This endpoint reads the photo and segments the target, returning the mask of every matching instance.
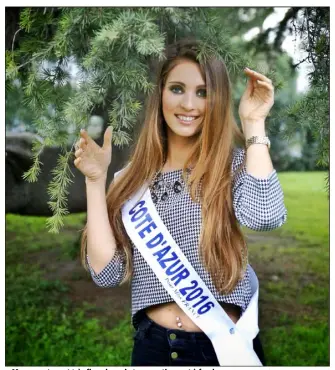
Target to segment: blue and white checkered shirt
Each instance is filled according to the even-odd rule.
[[[181,178],[182,170],[176,170],[162,174],[164,182],[171,185],[166,189],[154,190],[158,200],[155,204],[159,215],[172,236],[196,271],[218,301],[238,305],[244,312],[248,305],[252,296],[248,270],[232,292],[227,295],[220,294],[216,289],[209,274],[205,269],[199,258],[198,243],[201,226],[201,204],[193,202],[189,194],[184,187],[178,193],[174,185],[177,181],[184,185]],[[257,231],[268,231],[279,227],[286,221],[287,213],[284,203],[283,193],[275,170],[265,179],[257,179],[247,173],[245,166],[240,173],[235,177],[233,185],[233,205],[236,217],[240,224]],[[137,313],[149,306],[164,303],[171,302],[172,298],[163,287],[154,273],[133,244],[133,266],[134,270],[131,283],[132,299],[132,315],[133,323],[136,327]],[[87,261],[92,278],[99,287],[111,287],[119,285],[123,278],[125,271],[125,258],[123,252],[117,251],[113,258],[101,272],[96,274]],[[232,166],[233,174],[245,158],[245,149],[235,149]],[[161,200],[162,195],[166,192],[168,196],[166,200]],[[155,202],[155,196],[152,191],[152,198]]]

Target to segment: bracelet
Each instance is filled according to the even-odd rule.
[[[250,145],[255,144],[264,144],[268,146],[268,149],[270,149],[271,145],[271,143],[268,137],[266,136],[253,136],[247,140],[246,141],[246,149],[248,149]]]

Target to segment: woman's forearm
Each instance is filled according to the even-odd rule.
[[[270,175],[273,170],[273,167],[268,147],[263,144],[253,144],[249,146],[246,152],[247,157],[246,164],[246,172],[254,177],[261,179],[266,178]],[[254,136],[266,136],[265,130],[265,126],[264,122],[254,122],[248,125],[244,125],[244,127],[248,127],[244,133],[246,140]]]
[[[116,249],[116,242],[109,221],[107,208],[105,186],[106,188],[106,178],[93,182],[86,179],[87,211],[87,252],[91,267],[92,267],[97,274],[102,271],[114,256]]]

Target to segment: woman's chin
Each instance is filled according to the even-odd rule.
[[[187,133],[185,132],[175,132],[174,131],[173,136],[187,139],[188,138],[193,138],[196,134],[196,132]]]
[[[199,131],[198,127],[187,127],[183,128],[179,128],[173,129],[169,128],[170,134],[172,134],[171,136],[187,138],[190,138],[196,135]]]

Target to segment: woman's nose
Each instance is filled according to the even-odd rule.
[[[195,103],[195,97],[190,93],[191,94],[184,93],[181,102],[181,107],[185,109],[186,110],[191,110],[195,108],[196,101]]]

